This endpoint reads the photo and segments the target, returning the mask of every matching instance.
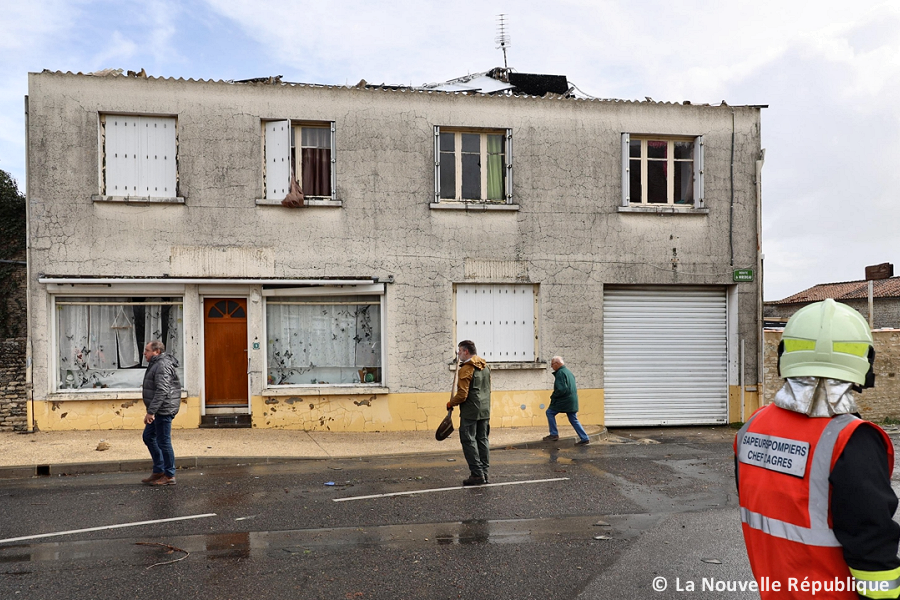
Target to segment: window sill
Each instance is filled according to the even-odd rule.
[[[436,210],[451,210],[474,211],[518,211],[520,206],[516,204],[494,203],[470,202],[460,202],[446,201],[448,202],[430,203],[430,208]]]
[[[491,370],[544,370],[548,367],[548,363],[544,362],[488,362],[487,365]],[[448,370],[452,371],[455,370],[455,364],[451,362],[448,366]]]
[[[58,391],[48,394],[47,400],[55,402],[58,401],[86,401],[119,400],[142,400],[142,394],[141,390],[124,390],[118,391],[108,388],[93,388],[75,391]],[[182,390],[181,396],[182,400],[188,397],[187,391]]]
[[[354,385],[344,387],[332,386],[327,387],[319,386],[288,386],[276,388],[268,388],[262,391],[261,396],[266,397],[297,396],[323,396],[346,395],[379,395],[391,393],[387,387],[375,385],[371,387]]]
[[[186,200],[182,197],[151,197],[129,196],[108,196],[95,194],[90,197],[93,202],[110,202],[121,203],[140,204],[144,205],[149,204],[184,204]]]
[[[709,214],[709,208],[695,208],[690,205],[631,205],[626,207],[622,206],[617,207],[617,212],[622,213],[647,213],[664,215],[677,214],[690,214],[697,215],[704,214]]]
[[[344,203],[340,200],[320,199],[305,199],[303,208],[312,207],[342,207]],[[256,199],[255,202],[257,206],[276,206],[283,207],[281,200],[273,199]]]

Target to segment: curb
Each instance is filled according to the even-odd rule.
[[[43,464],[0,467],[0,480],[71,476],[133,472],[153,469],[150,458],[115,461],[107,461],[76,463]],[[176,458],[176,470],[229,466],[267,465],[301,461],[349,460],[362,457],[356,456],[256,457],[231,457],[189,456]],[[503,450],[547,448],[549,443],[541,440],[491,447],[492,451]],[[379,459],[409,456],[421,456],[422,452],[409,452],[396,454],[376,455],[365,455],[366,459]],[[588,435],[592,442],[606,442],[611,436],[604,427],[599,433]],[[447,449],[427,454],[439,454],[459,451],[457,447]],[[573,449],[575,437],[559,439],[555,444],[566,443],[571,439]]]

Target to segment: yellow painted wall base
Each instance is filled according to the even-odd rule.
[[[316,431],[356,432],[371,431],[422,431],[435,429],[446,414],[447,393],[417,393],[380,395],[252,397],[252,427]],[[40,431],[143,429],[144,402],[137,400],[37,401],[33,403],[35,423]],[[550,390],[538,391],[493,391],[491,426],[498,427],[546,426],[545,410],[549,405]],[[604,391],[600,389],[579,390],[579,420],[586,425],[604,425]],[[176,429],[190,429],[199,427],[201,410],[199,397],[189,397],[182,400],[182,406],[172,425]],[[741,386],[729,386],[729,422],[741,421]],[[761,406],[757,391],[745,391],[743,421]]]
[[[449,396],[445,393],[419,393],[415,394],[391,394],[365,397],[353,396],[309,396],[269,397],[253,396],[252,401],[253,427],[321,431],[403,431],[434,430],[446,414],[446,403]],[[492,409],[491,424],[495,427],[543,426],[547,424],[545,411],[549,403],[550,390],[542,391],[492,391]],[[579,419],[584,425],[603,425],[603,390],[598,389],[579,390]]]
[[[41,431],[104,430],[143,430],[143,418],[146,413],[143,401],[139,399],[128,400],[96,400],[34,401],[34,416],[37,429]],[[182,399],[181,407],[172,424],[173,429],[188,429],[200,427],[200,404],[198,396]]]
[[[354,432],[373,431],[422,431],[435,429],[446,414],[447,393],[417,393],[380,395],[252,397],[252,427],[318,431]],[[138,399],[132,400],[34,401],[34,415],[40,431],[143,429],[144,404]],[[499,427],[547,426],[545,411],[549,404],[550,390],[540,391],[493,391],[491,425]],[[604,395],[602,389],[579,390],[579,420],[586,425],[603,425]],[[200,401],[196,396],[182,400],[181,408],[173,423],[173,428],[180,429],[198,428],[200,423]]]

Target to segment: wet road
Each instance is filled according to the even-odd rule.
[[[492,455],[491,483],[536,482],[340,501],[335,499],[456,487],[467,474],[461,452],[391,459],[326,460],[178,472],[176,487],[152,488],[135,484],[143,473],[0,481],[0,540],[91,528],[95,531],[0,543],[0,598],[251,598],[603,598],[735,598],[735,593],[678,593],[674,587],[703,577],[750,580],[737,519],[729,430],[669,429],[661,443],[495,450]],[[184,517],[188,519],[127,527],[103,527]],[[653,578],[666,577],[667,591],[652,592]]]

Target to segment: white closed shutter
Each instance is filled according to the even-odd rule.
[[[266,172],[266,199],[274,199],[283,200],[290,191],[291,163],[291,130],[290,121],[272,121],[265,123],[265,150]]]
[[[138,124],[138,128],[140,132],[141,156],[143,160],[139,160],[141,171],[137,195],[151,197],[172,198],[176,197],[176,127],[174,118],[156,117],[141,117]]]
[[[138,157],[140,153],[140,143],[138,125],[139,117],[133,116],[110,115],[105,118],[105,195],[112,196],[136,196],[139,178]]]
[[[490,362],[533,362],[535,357],[534,286],[510,284],[458,284],[456,289],[457,333],[457,344],[463,340],[470,340],[474,342],[480,356]]]
[[[147,197],[176,198],[176,154],[177,150],[176,131],[176,119],[172,117],[146,117],[115,115],[106,115],[105,120],[105,195],[125,197]]]
[[[727,318],[725,289],[720,287],[682,286],[607,286],[604,291],[604,376],[605,426],[620,426],[721,424],[727,422]]]

